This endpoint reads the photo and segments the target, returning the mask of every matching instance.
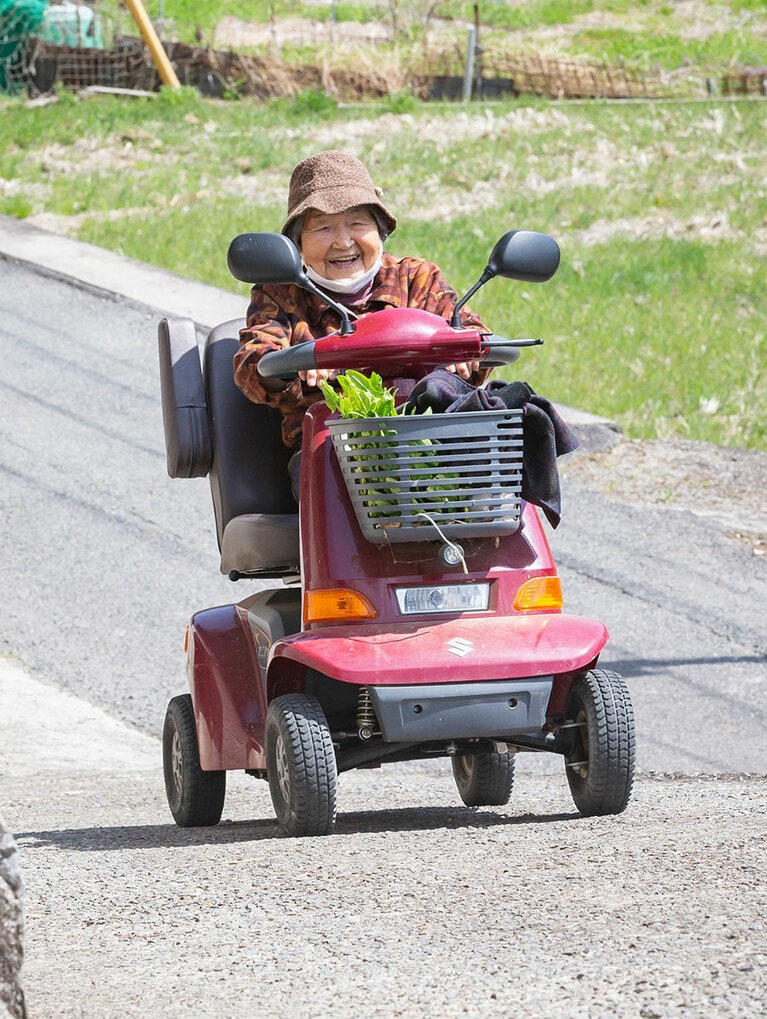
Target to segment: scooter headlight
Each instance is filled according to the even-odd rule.
[[[420,614],[468,612],[479,612],[488,610],[490,583],[480,583],[409,587],[396,589],[397,602],[401,613],[405,615]]]

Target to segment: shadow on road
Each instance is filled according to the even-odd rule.
[[[645,679],[649,678],[659,680],[666,674],[668,679],[678,684],[685,691],[691,691],[695,697],[721,701],[731,713],[746,717],[752,721],[767,722],[767,712],[755,703],[753,696],[740,697],[733,691],[731,682],[724,682],[716,687],[716,674],[706,667],[717,666],[751,665],[767,669],[767,656],[756,651],[753,655],[707,657],[663,658],[659,659],[643,658],[605,658],[604,666],[620,673],[626,680]],[[684,673],[674,673],[675,668],[696,667],[707,670],[700,673],[700,680]]]
[[[693,658],[664,658],[660,659],[642,658],[630,658],[605,660],[605,665],[619,672],[626,678],[631,678],[654,674],[658,671],[678,667],[693,666],[750,664],[766,666],[767,660],[764,654],[756,653],[752,655],[742,655],[738,656],[728,655]]]
[[[225,822],[213,827],[180,829],[172,825],[125,826],[21,832],[14,835],[21,848],[39,848],[54,847],[63,851],[100,852],[207,845],[223,845],[254,841],[282,840],[284,836],[273,819],[249,821]],[[479,812],[449,808],[411,808],[345,813],[338,816],[334,837],[379,832],[411,832],[444,829],[487,829],[503,826],[571,821],[581,818],[577,812],[539,815],[531,814],[507,816],[492,812]]]

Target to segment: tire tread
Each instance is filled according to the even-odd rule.
[[[336,819],[337,774],[335,753],[323,709],[315,698],[302,694],[288,694],[275,699],[270,706],[267,718],[267,757],[270,761],[269,748],[279,731],[283,740],[290,748],[291,766],[294,776],[289,804],[284,801],[275,776],[268,776],[272,799],[278,821],[286,834],[296,837],[330,834]]]
[[[176,824],[180,827],[199,827],[216,825],[220,820],[223,811],[226,789],[226,771],[205,771],[200,767],[199,748],[194,711],[191,695],[185,694],[172,698],[168,705],[163,730],[163,762],[165,785],[168,802]],[[182,790],[177,790],[172,772],[171,750],[174,731],[178,733],[181,746],[182,768]]]
[[[469,807],[492,806],[502,806],[507,804],[511,796],[514,781],[516,760],[513,754],[492,751],[471,757],[471,769],[467,775],[464,769],[466,759],[460,756],[452,760],[453,776],[459,793],[464,804]]]
[[[568,702],[568,719],[577,713],[571,706],[579,702],[588,717],[593,713],[593,723],[590,727],[588,772],[585,779],[568,767],[567,776],[575,804],[584,816],[598,816],[623,812],[630,800],[633,786],[636,754],[634,713],[628,689],[622,676],[610,670],[596,669],[579,675],[574,682]],[[574,751],[576,759],[583,748]]]

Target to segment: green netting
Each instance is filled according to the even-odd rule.
[[[0,0],[0,90],[15,92],[21,88],[26,64],[26,57],[30,37],[35,34],[42,23],[48,4],[47,0]]]

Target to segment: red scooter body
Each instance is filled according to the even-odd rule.
[[[339,682],[360,686],[401,686],[554,677],[546,715],[548,725],[560,717],[574,673],[594,667],[609,634],[599,621],[563,614],[560,609],[524,611],[513,608],[521,584],[536,576],[557,576],[554,561],[536,508],[525,502],[519,530],[511,535],[481,543],[467,575],[445,568],[431,544],[419,550],[371,544],[362,537],[325,424],[329,411],[319,405],[307,414],[304,431],[300,518],[304,592],[331,589],[356,591],[377,609],[374,621],[309,623],[271,644],[258,623],[261,599],[199,612],[190,623],[189,677],[198,725],[201,766],[208,770],[264,769],[264,729],[268,702],[278,695],[304,691],[306,670],[315,670]],[[399,587],[490,581],[489,609],[476,615],[433,613],[406,620],[398,610],[394,590]]]
[[[626,807],[633,777],[633,717],[622,679],[595,667],[608,635],[602,622],[562,613],[554,560],[536,507],[522,501],[518,526],[510,532],[470,534],[453,557],[444,553],[457,547],[435,526],[417,540],[390,541],[384,531],[373,540],[365,536],[328,427],[331,412],[320,402],[305,415],[300,487],[300,579],[230,604],[196,613],[188,628],[188,666],[193,732],[180,704],[170,703],[165,735],[166,783],[171,808],[179,824],[214,823],[217,804],[223,805],[222,776],[229,770],[244,770],[268,780],[279,822],[288,834],[326,834],[335,819],[335,774],[349,768],[438,756],[450,757],[461,798],[469,805],[500,804],[509,798],[516,750],[552,751],[565,757],[572,792],[584,813],[613,813]],[[267,357],[295,372],[315,366],[381,368],[387,375],[420,374],[434,365],[494,357],[493,339],[420,311],[395,309],[361,318],[354,330]],[[620,761],[607,763],[593,709],[607,700],[619,700]],[[614,788],[609,793],[593,791],[605,768]],[[468,610],[451,609],[452,597],[471,601]],[[193,738],[192,762],[183,748]],[[188,790],[206,787],[205,797]]]
[[[602,623],[561,614],[561,610],[524,612],[514,609],[514,600],[522,583],[536,576],[557,576],[550,548],[535,508],[525,503],[520,529],[511,535],[481,542],[470,561],[470,571],[462,574],[458,565],[448,570],[440,560],[433,543],[413,553],[410,561],[396,546],[374,545],[362,538],[325,424],[329,412],[319,405],[307,415],[304,444],[311,451],[301,477],[301,534],[305,592],[332,588],[356,590],[377,610],[375,620],[366,624],[309,623],[304,633],[276,643],[272,658],[300,662],[305,668],[315,668],[342,682],[384,685],[527,677],[574,671],[594,663],[608,636]],[[420,614],[417,622],[403,618],[393,592],[399,587],[491,581],[489,609],[477,614]],[[453,646],[456,639],[473,646],[462,655],[456,655]]]

